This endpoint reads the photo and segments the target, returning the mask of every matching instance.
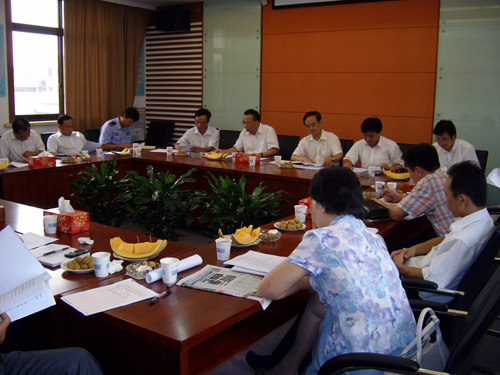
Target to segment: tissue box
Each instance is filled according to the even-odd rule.
[[[83,232],[89,230],[89,213],[87,212],[75,210],[75,213],[59,212],[59,208],[52,208],[54,209],[45,210],[43,215],[57,215],[57,231],[69,234],[73,234]]]
[[[235,163],[238,164],[249,164],[249,156],[256,156],[256,165],[260,165],[260,153],[236,153],[235,158]]]
[[[56,165],[56,157],[52,155],[50,156],[29,156],[28,159],[28,167],[31,169],[36,168],[40,168],[55,167]]]
[[[307,206],[306,218],[311,218],[310,214],[311,214],[310,208],[311,206],[312,199],[311,197],[307,197],[307,198],[302,199],[298,201],[299,206],[300,205],[303,205]]]

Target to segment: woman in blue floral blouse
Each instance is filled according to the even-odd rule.
[[[281,362],[270,370],[268,374],[296,374],[299,363],[307,352],[316,343],[312,363],[306,374],[316,374],[323,363],[337,355],[358,352],[367,352],[397,355],[413,340],[416,330],[415,320],[404,290],[401,285],[397,268],[391,260],[385,244],[381,237],[371,232],[363,222],[362,190],[359,182],[353,172],[345,168],[326,168],[317,173],[311,182],[310,193],[312,200],[311,210],[313,230],[306,232],[302,241],[289,257],[269,273],[260,284],[258,290],[260,296],[272,299],[280,299],[304,289],[313,293],[300,322],[294,346]]]

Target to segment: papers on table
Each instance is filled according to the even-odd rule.
[[[234,258],[229,260],[224,263],[226,265],[231,265],[235,266],[231,269],[234,271],[247,273],[264,276],[284,260],[287,258],[278,256],[256,252],[254,251],[248,251],[247,253]]]
[[[11,161],[9,164],[9,166],[14,167],[20,168],[21,167],[28,167],[28,163],[17,162]]]
[[[37,258],[39,262],[45,265],[52,267],[57,267],[61,265],[65,261],[69,259],[63,255],[77,249],[73,248],[66,245],[50,244],[49,245],[38,247],[31,250],[31,253]],[[42,255],[52,251],[58,251],[57,253],[44,256]]]
[[[53,296],[48,283],[50,276],[48,273],[28,249],[11,227],[8,226],[0,232],[0,311],[7,313],[13,322],[14,321],[42,310],[55,304]]]
[[[292,161],[293,165],[297,168],[308,169],[314,169],[323,168],[322,164],[322,160],[321,162],[315,162],[317,163],[298,161]]]
[[[29,232],[20,236],[22,240],[28,249],[32,249],[52,243],[58,241],[58,239],[56,238],[43,236],[30,232]]]
[[[486,179],[488,183],[492,185],[500,188],[500,168],[494,168],[489,174]]]
[[[93,153],[95,153],[95,150],[98,148],[100,148],[101,144],[97,142],[88,141],[88,140],[84,143],[83,150],[88,150],[90,154]]]
[[[86,316],[105,311],[115,308],[127,305],[154,297],[159,294],[139,284],[134,279],[127,279],[114,284],[77,293],[62,297],[61,299]]]

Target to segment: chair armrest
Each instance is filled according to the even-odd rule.
[[[448,307],[446,304],[433,301],[422,300],[418,299],[409,299],[410,307],[411,305],[412,310],[417,311],[423,310],[424,308],[429,307],[435,312],[446,312],[448,311]]]
[[[349,354],[341,355],[333,358],[324,363],[318,373],[318,375],[329,375],[340,374],[348,371],[352,371],[364,369],[374,369],[405,374],[416,374],[419,369],[418,363],[412,360],[389,355],[370,353],[351,353]]]
[[[464,295],[464,292],[441,288],[438,288],[437,284],[433,282],[420,279],[402,278],[402,286],[406,289],[410,289],[442,295],[444,295],[456,297],[460,297]]]
[[[500,214],[500,207],[487,207],[488,212],[490,215],[493,214]]]

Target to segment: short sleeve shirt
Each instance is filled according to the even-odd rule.
[[[385,244],[381,238],[368,230],[363,222],[349,215],[336,217],[328,227],[308,231],[299,245],[286,260],[310,271],[310,284],[319,295],[321,303],[329,310],[332,321],[323,347],[316,350],[327,359],[343,354],[354,352],[369,352],[398,355],[413,340],[416,331],[414,317],[399,277],[399,272],[391,260]]]
[[[474,147],[468,142],[464,140],[456,138],[454,145],[449,152],[442,148],[438,143],[434,143],[433,145],[437,150],[441,167],[449,168],[453,165],[460,162],[465,161],[470,161],[476,163],[479,167],[479,162]]]
[[[80,154],[86,142],[84,135],[82,133],[73,131],[70,136],[64,136],[59,130],[57,133],[50,136],[47,142],[47,151],[51,152],[64,154],[71,155]]]
[[[369,146],[364,139],[361,140],[355,143],[347,153],[345,158],[351,161],[354,166],[359,160],[362,168],[367,168],[371,166],[380,166],[385,163],[391,166],[397,163],[403,165],[402,153],[397,143],[382,136],[381,135],[378,144],[374,147]]]
[[[298,156],[306,157],[315,161],[316,162],[322,162],[326,157],[335,155],[342,152],[342,149],[339,138],[333,133],[322,130],[320,139],[317,142],[311,134],[305,137],[299,142],[298,146],[293,153]]]
[[[234,146],[239,152],[252,153],[262,153],[267,151],[273,148],[279,148],[279,144],[275,130],[271,126],[260,123],[257,131],[255,135],[245,130],[246,129],[242,130]]]
[[[26,162],[28,158],[26,158],[21,155],[26,151],[37,151],[39,150],[44,151],[45,147],[39,135],[34,131],[30,129],[30,135],[26,140],[22,141],[18,140],[15,136],[13,130],[9,130],[3,134],[1,138],[0,149],[0,158],[7,158],[12,161],[17,162]]]
[[[122,128],[119,122],[119,117],[106,121],[101,128],[99,143],[104,144],[110,144],[131,143],[132,135],[132,127],[128,127]]]
[[[217,150],[219,142],[219,131],[215,128],[208,125],[205,134],[201,134],[196,127],[194,127],[186,131],[183,136],[179,139],[177,143],[181,146],[191,146],[206,147],[210,146]]]
[[[445,202],[444,186],[447,178],[446,168],[440,168],[433,173],[426,176],[418,182],[408,196],[398,203],[398,207],[408,214],[408,219],[414,219],[421,215],[426,215],[430,221],[438,236],[445,236],[449,231],[449,227],[455,220],[451,212],[448,208]]]

